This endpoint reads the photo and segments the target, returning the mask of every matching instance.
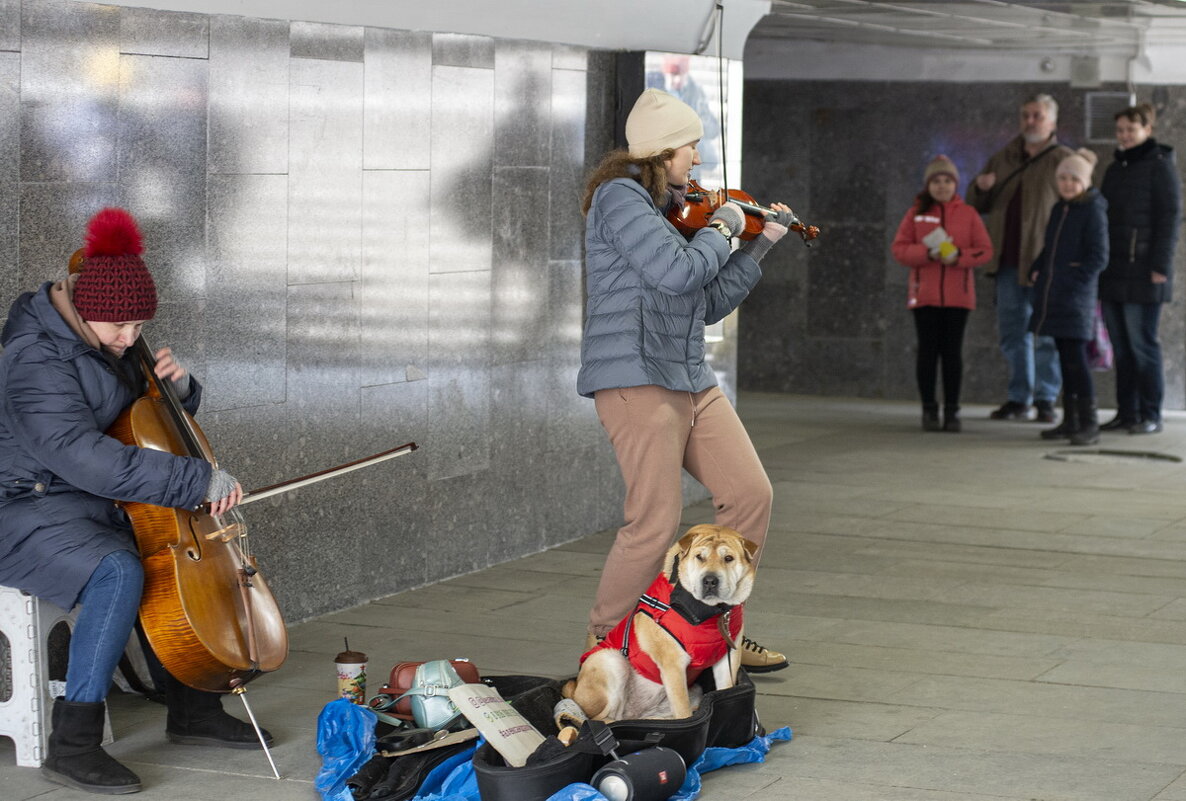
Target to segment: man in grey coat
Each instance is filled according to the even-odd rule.
[[[1054,405],[1062,385],[1056,348],[1051,337],[1033,335],[1028,331],[1032,309],[1030,268],[1042,249],[1043,237],[1051,209],[1058,198],[1054,176],[1058,164],[1074,151],[1058,143],[1055,134],[1059,104],[1048,94],[1038,94],[1026,100],[1020,108],[1020,134],[990,158],[968,189],[966,201],[986,216],[986,223],[995,254],[986,272],[995,277],[999,344],[1009,372],[1007,402],[990,414],[991,419],[1017,420],[1028,419],[1031,402],[1036,410],[1036,421],[1055,422]]]

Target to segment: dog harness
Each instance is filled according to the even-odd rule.
[[[727,613],[730,638],[735,641],[740,634],[743,622],[742,606],[708,605],[696,599],[681,585],[673,585],[666,575],[659,575],[639,600],[635,608],[596,646],[581,657],[581,664],[593,653],[603,648],[612,648],[620,651],[640,675],[661,685],[662,680],[657,663],[639,646],[633,624],[634,616],[640,613],[648,615],[680,644],[691,658],[687,668],[687,683],[692,684],[704,670],[716,664],[727,652],[729,647],[718,627],[718,617]]]

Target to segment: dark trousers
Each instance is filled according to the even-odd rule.
[[[964,308],[929,306],[913,309],[918,341],[916,372],[920,396],[923,406],[935,406],[938,363],[942,362],[944,405],[954,407],[959,405],[962,376],[962,346],[969,310]]]
[[[1095,397],[1095,391],[1088,360],[1087,351],[1088,339],[1056,338],[1055,341],[1058,352],[1063,381],[1062,390],[1065,396],[1077,396],[1084,399]]]
[[[1160,421],[1164,390],[1164,381],[1161,348],[1158,333],[1161,304],[1116,303],[1108,301],[1101,303],[1108,332],[1115,351],[1116,387],[1118,414],[1124,421],[1135,422],[1143,420]]]

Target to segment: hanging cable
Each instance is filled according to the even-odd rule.
[[[722,185],[726,198],[728,187],[728,152],[726,132],[727,128],[725,82],[724,78],[725,64],[723,56],[723,2],[719,0],[716,4],[717,18],[716,28],[718,71],[718,89],[720,112],[720,125],[722,180]]]

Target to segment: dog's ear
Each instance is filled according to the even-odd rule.
[[[712,533],[716,527],[708,524],[699,524],[689,529],[682,538],[678,540],[677,544],[681,552],[686,553],[691,547],[694,540],[699,536],[706,533]]]
[[[746,553],[751,561],[755,558],[760,546],[743,537],[742,542]]]
[[[693,527],[682,537],[669,548],[664,558],[663,573],[673,585],[678,583],[678,568],[681,557],[686,555],[696,537],[702,532],[705,524]]]

